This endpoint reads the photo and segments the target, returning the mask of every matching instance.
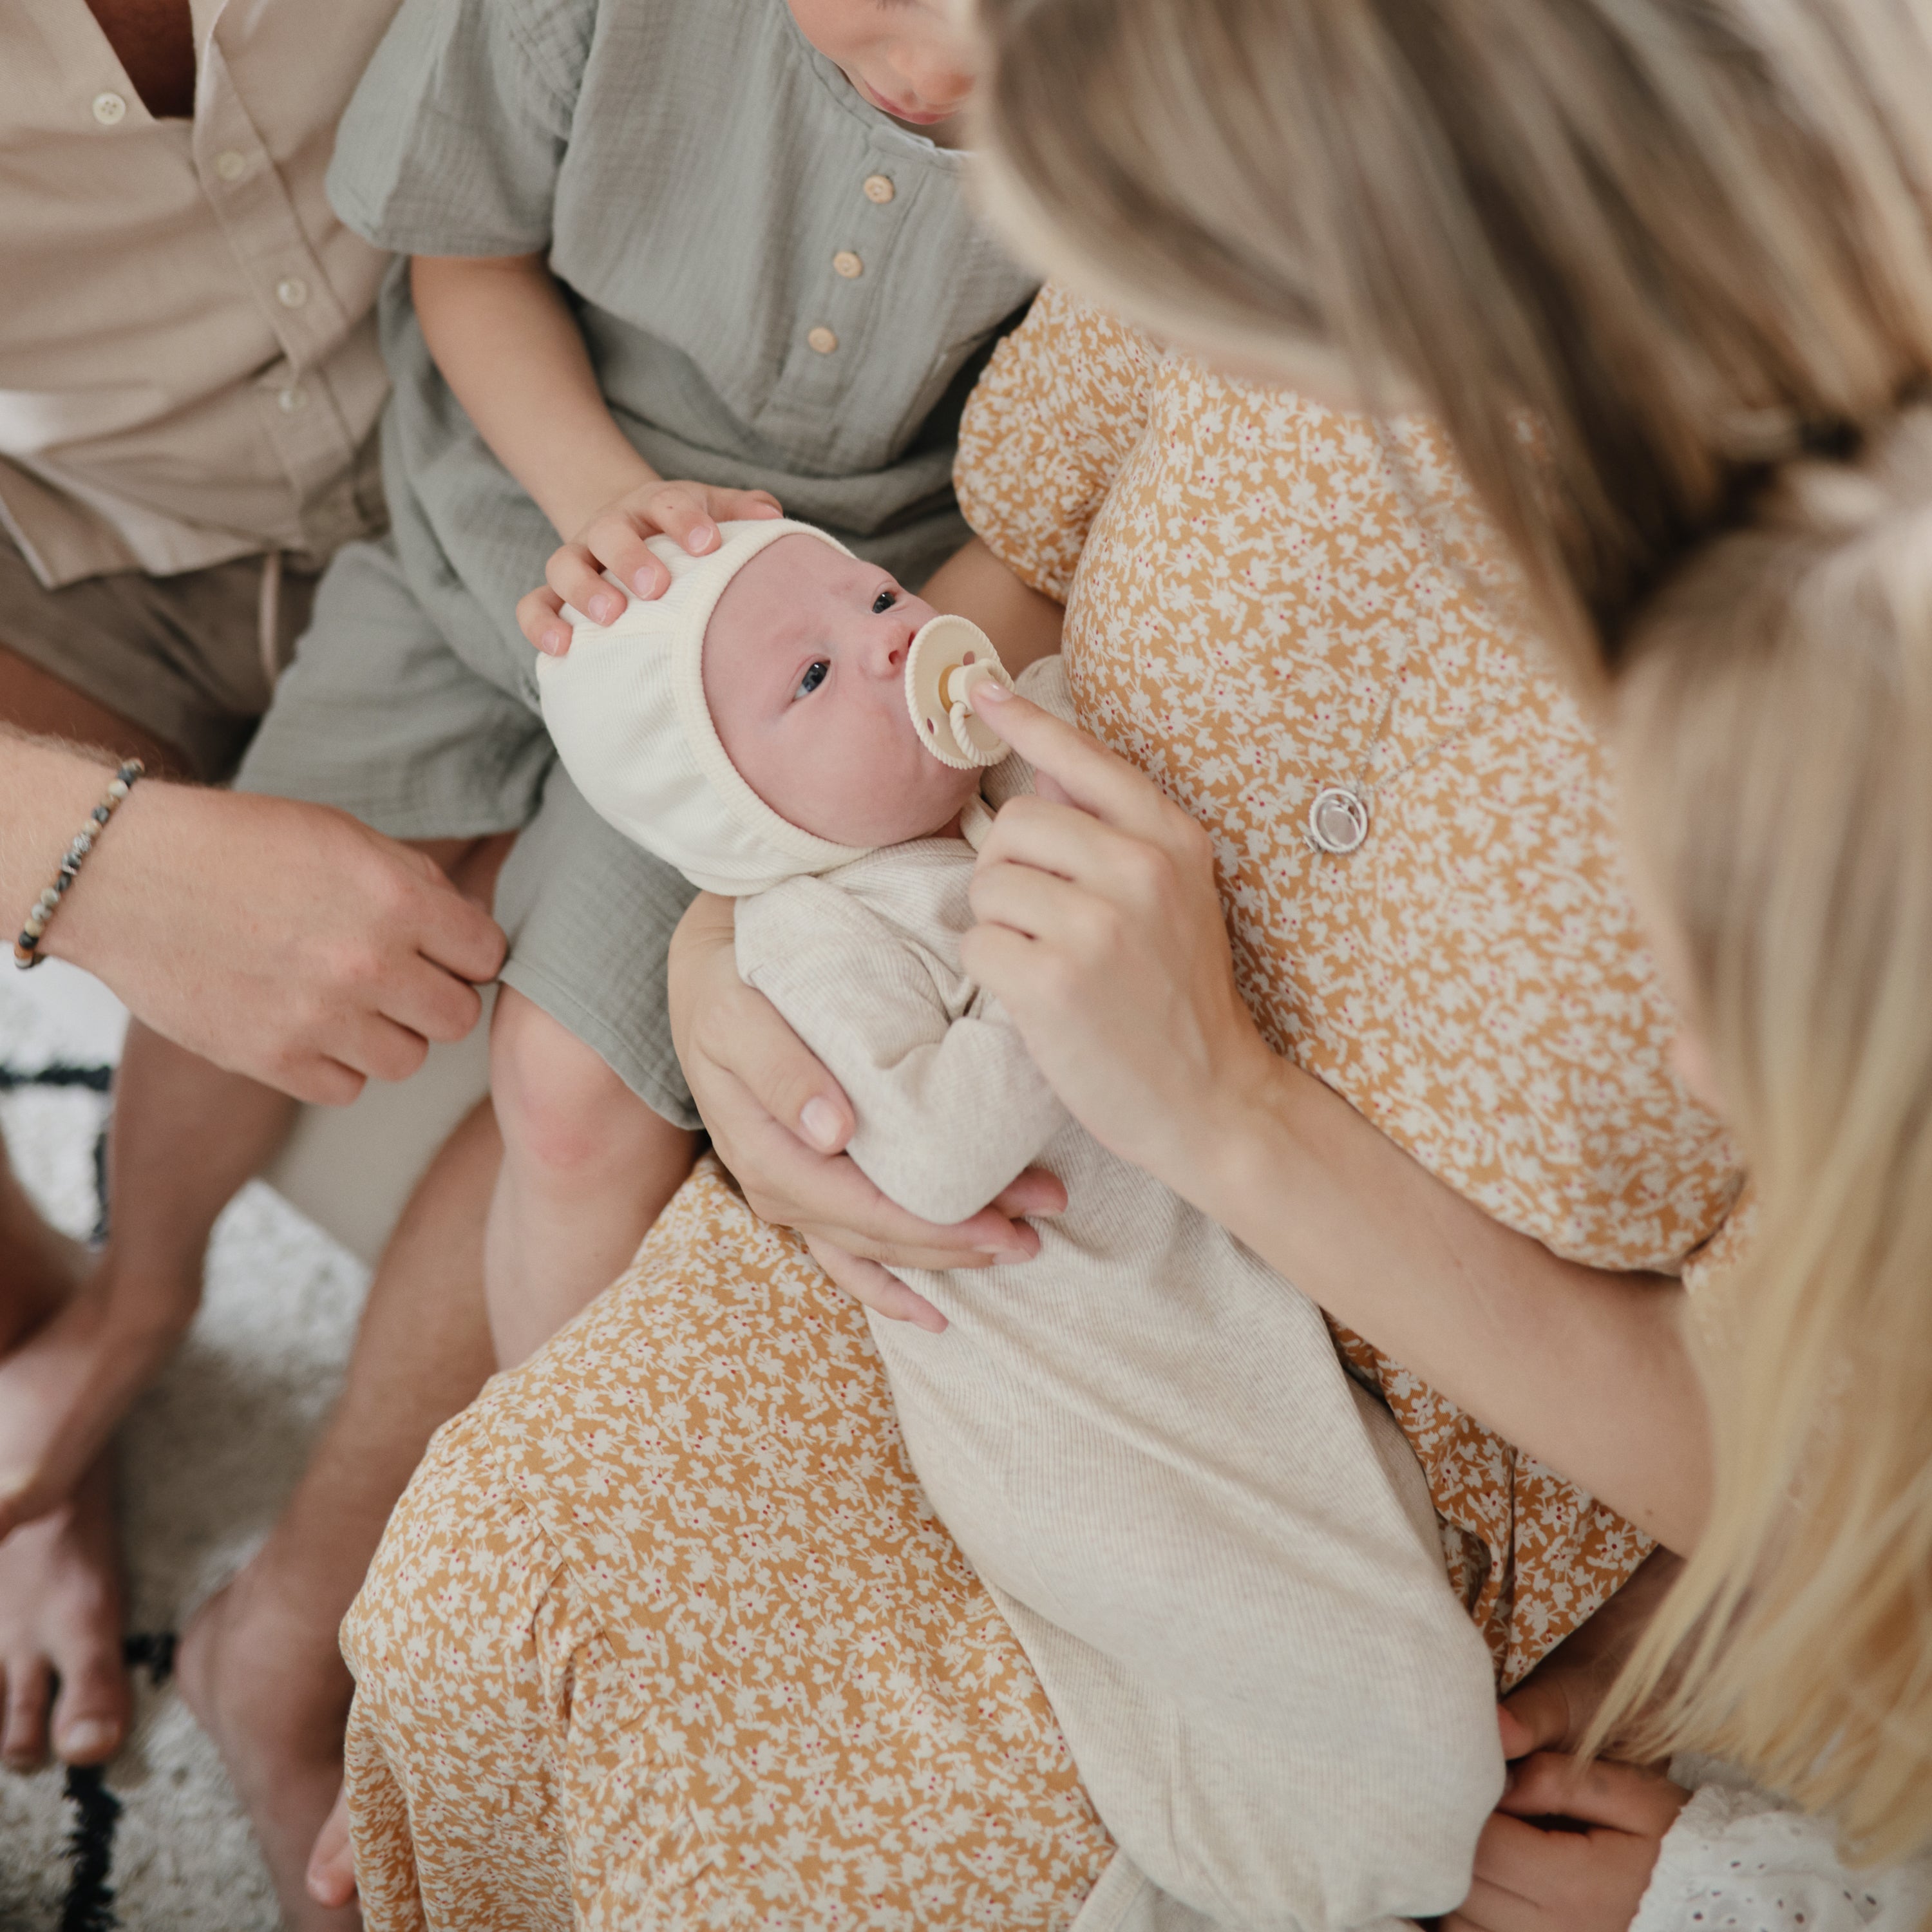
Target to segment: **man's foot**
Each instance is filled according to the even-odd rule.
[[[0,1538],[60,1505],[101,1454],[124,1413],[175,1347],[192,1311],[193,1298],[164,1293],[137,1294],[96,1274],[0,1360]]]
[[[0,1707],[0,1757],[12,1769],[30,1770],[45,1760],[50,1739],[54,1754],[69,1764],[92,1765],[111,1757],[124,1740],[130,1718],[130,1693],[122,1660],[122,1607],[110,1467],[105,1456],[87,1474],[68,1503],[0,1540],[0,1673],[4,1673],[4,1707]]]
[[[285,1924],[298,1932],[350,1932],[362,1923],[356,1908],[328,1909],[310,1896],[306,1882],[310,1852],[342,1786],[342,1742],[352,1686],[340,1656],[334,1628],[318,1629],[312,1608],[284,1598],[260,1556],[199,1610],[184,1634],[176,1658],[176,1678],[190,1708],[218,1748],[274,1882]]]

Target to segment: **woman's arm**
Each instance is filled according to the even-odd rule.
[[[341,1103],[353,1098],[368,1077],[402,1078],[419,1066],[430,1041],[462,1038],[481,1012],[475,984],[494,979],[503,955],[503,936],[484,911],[461,896],[428,859],[327,808],[149,780],[135,786],[49,924],[40,950],[94,972],[152,1028],[208,1059],[306,1100]],[[0,730],[0,902],[17,926],[114,775],[111,758]]]
[[[966,967],[1006,1005],[1056,1091],[1096,1137],[1219,1220],[1330,1312],[1486,1424],[1681,1552],[1694,1545],[1708,1505],[1710,1456],[1704,1401],[1680,1325],[1681,1289],[1666,1280],[1604,1272],[1565,1261],[1490,1218],[1405,1154],[1330,1090],[1273,1052],[1256,1030],[1236,987],[1207,835],[1137,771],[1037,708],[1000,692],[982,710],[1044,776],[1041,796],[1015,800],[1003,810],[978,861]]]
[[[568,648],[568,632],[558,614],[566,602],[602,622],[616,616],[622,605],[601,574],[608,568],[643,596],[657,596],[669,584],[669,572],[646,547],[650,533],[666,533],[698,555],[717,544],[718,520],[778,515],[778,502],[768,493],[664,480],[634,449],[610,415],[574,316],[540,255],[495,258],[416,256],[411,262],[411,290],[425,340],[437,367],[488,446],[566,540],[547,566],[547,586],[519,603],[519,622],[532,645],[553,652]]]

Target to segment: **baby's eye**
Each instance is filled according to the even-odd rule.
[[[813,662],[802,676],[794,694],[795,698],[809,695],[820,686],[829,674],[829,661],[821,659]]]
[[[891,608],[896,602],[898,593],[896,587],[889,586],[880,590],[871,607],[872,614],[881,614]]]

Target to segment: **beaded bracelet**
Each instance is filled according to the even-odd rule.
[[[144,772],[145,766],[140,760],[130,760],[121,765],[101,802],[92,812],[90,819],[71,842],[50,884],[40,893],[14,946],[14,962],[20,970],[28,970],[42,962],[38,944],[61,900],[76,879],[84,862],[112,815]]]

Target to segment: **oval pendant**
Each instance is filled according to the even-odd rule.
[[[1308,813],[1309,833],[1312,842],[1321,851],[1343,856],[1358,849],[1366,838],[1369,828],[1369,812],[1365,802],[1356,792],[1342,787],[1330,786],[1317,792]]]

